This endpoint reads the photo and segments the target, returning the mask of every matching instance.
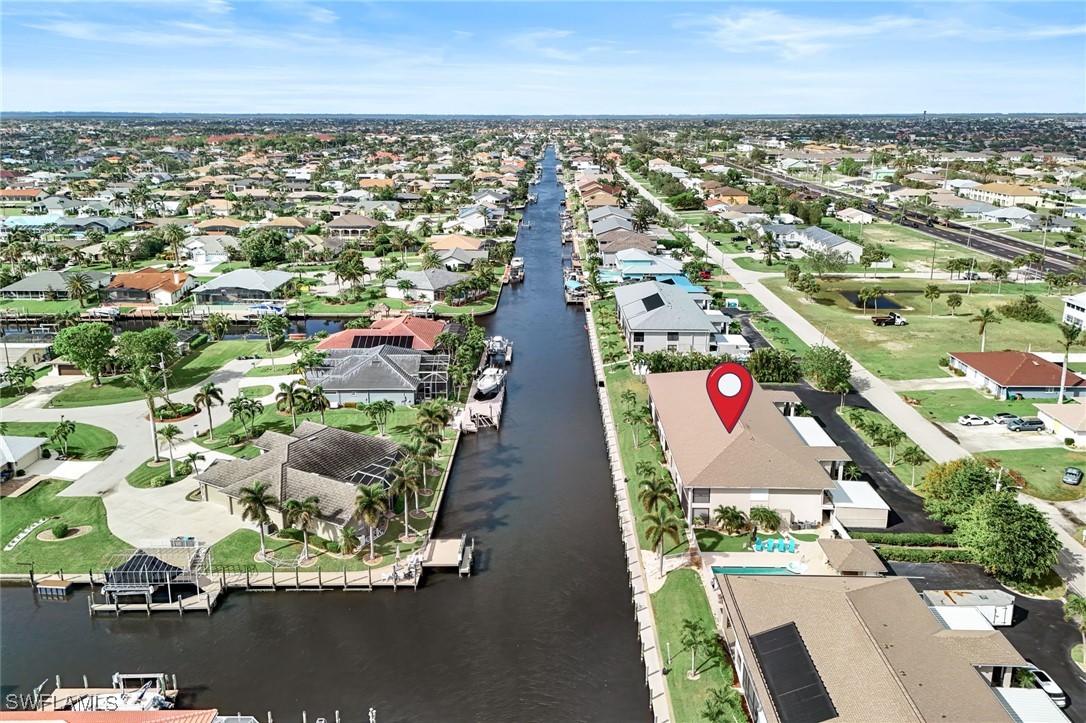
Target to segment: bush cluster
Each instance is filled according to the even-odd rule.
[[[942,547],[955,548],[959,546],[954,534],[910,533],[864,532],[853,533],[853,538],[862,539],[873,544],[907,547]]]
[[[961,548],[930,548],[879,546],[876,551],[884,560],[921,563],[979,563],[972,551]]]

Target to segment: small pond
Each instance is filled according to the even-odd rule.
[[[865,307],[869,310],[898,310],[905,307],[888,298],[883,297],[878,299],[869,299]],[[858,291],[843,291],[839,293],[853,306],[857,308],[863,308],[863,304],[858,295]]]

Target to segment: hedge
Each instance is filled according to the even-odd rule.
[[[870,543],[906,547],[942,547],[955,548],[959,546],[954,534],[907,533],[867,532],[857,532],[852,534],[853,538],[862,539]]]
[[[166,403],[156,406],[155,411],[155,420],[174,419],[191,415],[195,413],[195,409],[194,405],[187,403],[175,403],[170,404]]]
[[[884,560],[921,563],[979,563],[972,551],[962,548],[929,548],[880,546],[875,550]]]

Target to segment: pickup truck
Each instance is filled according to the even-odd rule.
[[[877,326],[885,326],[889,325],[894,326],[901,326],[909,324],[906,318],[896,312],[890,312],[889,314],[872,316],[871,321]]]

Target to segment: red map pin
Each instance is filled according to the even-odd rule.
[[[748,370],[740,364],[733,362],[727,362],[716,367],[709,372],[707,379],[707,393],[714,409],[728,432],[732,432],[739,420],[750,398],[754,382]]]

